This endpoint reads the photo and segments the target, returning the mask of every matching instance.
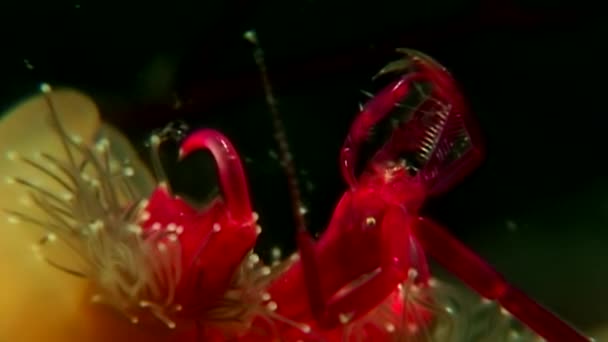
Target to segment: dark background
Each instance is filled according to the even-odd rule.
[[[40,82],[75,87],[95,97],[106,120],[123,129],[143,153],[145,136],[172,120],[183,119],[192,127],[217,127],[229,136],[245,159],[254,204],[264,229],[258,250],[265,256],[274,244],[293,250],[293,227],[285,177],[271,151],[276,151],[272,126],[250,47],[242,38],[243,31],[255,27],[263,45],[309,211],[307,220],[312,231],[322,231],[344,187],[337,168],[339,149],[371,78],[384,64],[397,58],[393,48],[406,47],[422,50],[448,67],[461,85],[482,128],[488,149],[487,162],[453,193],[429,203],[426,211],[496,266],[509,279],[567,319],[587,330],[607,321],[608,284],[608,181],[606,175],[606,56],[607,15],[583,1],[437,0],[428,1],[394,0],[359,1],[314,0],[222,1],[164,1],[126,4],[118,1],[72,1],[24,2],[0,5],[2,47],[0,54],[0,106],[3,110],[36,91]],[[176,165],[174,146],[168,145],[165,157],[177,190],[205,196],[215,183],[212,165],[199,159]]]

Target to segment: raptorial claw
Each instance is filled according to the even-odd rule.
[[[408,49],[396,50],[408,57],[388,64],[376,76],[397,72],[403,73],[368,102],[353,123],[341,153],[342,175],[351,187],[356,184],[357,172],[360,162],[360,151],[369,138],[369,131],[385,132],[384,142],[367,164],[382,165],[404,161],[410,171],[416,174],[426,184],[429,195],[436,195],[446,192],[479,165],[484,155],[478,127],[470,117],[468,109],[455,81],[446,69],[430,57],[420,52]],[[427,87],[429,91],[421,91],[422,87]]]

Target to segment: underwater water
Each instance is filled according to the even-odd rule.
[[[371,76],[394,57],[393,48],[406,46],[425,51],[445,64],[459,82],[481,128],[489,152],[483,166],[452,192],[431,201],[424,210],[503,273],[508,280],[572,324],[601,341],[608,317],[604,285],[608,277],[605,261],[607,184],[603,155],[603,55],[599,47],[582,41],[603,36],[604,22],[568,7],[523,8],[524,13],[547,13],[533,20],[495,19],[473,4],[442,6],[441,14],[434,10],[437,5],[384,3],[359,7],[353,15],[343,19],[340,2],[298,2],[299,12],[280,4],[233,3],[251,10],[250,16],[236,14],[225,4],[210,2],[148,9],[147,17],[139,9],[96,3],[43,5],[55,15],[40,19],[24,16],[24,9],[7,9],[30,24],[33,35],[23,34],[23,40],[0,58],[0,65],[6,78],[0,88],[0,106],[5,110],[0,122],[1,174],[3,180],[0,207],[38,217],[43,214],[14,179],[30,180],[59,193],[62,187],[18,156],[36,159],[40,152],[67,158],[59,137],[47,120],[49,108],[40,96],[40,85],[46,82],[59,92],[56,113],[67,131],[78,134],[87,147],[108,138],[115,159],[132,161],[119,167],[140,196],[118,195],[119,202],[151,195],[157,181],[150,154],[149,137],[172,121],[183,120],[193,130],[212,127],[224,133],[239,152],[248,181],[252,206],[263,230],[254,249],[265,263],[272,264],[275,247],[281,248],[283,260],[295,251],[295,231],[286,178],[280,164],[272,124],[250,46],[240,37],[245,30],[255,26],[266,50],[267,61],[297,169],[309,230],[323,232],[345,187],[338,165],[339,150],[361,101],[367,100],[358,90],[371,88]],[[3,223],[0,301],[0,341],[34,341],[54,335],[54,340],[197,340],[188,333],[190,326],[167,332],[164,314],[146,312],[150,321],[134,326],[119,304],[95,305],[90,303],[97,293],[90,283],[55,266],[70,266],[83,273],[86,269],[70,247],[45,246],[45,255],[57,263],[54,267],[35,253],[46,231],[9,213]],[[161,148],[160,158],[173,192],[200,206],[222,190],[213,160],[203,153],[178,162],[177,143],[169,141]],[[468,308],[477,308],[481,300],[447,272],[439,270],[436,278],[451,289],[436,298],[455,297]],[[467,320],[476,320],[478,328],[503,326],[505,331],[527,331],[506,317],[504,325],[487,321],[504,319],[497,306],[467,311]],[[396,8],[420,14],[404,21]],[[560,10],[572,11],[571,17],[551,16]],[[505,337],[484,336],[489,342]],[[101,18],[113,17],[111,25]],[[54,22],[71,24],[59,28]],[[102,121],[116,128],[103,128]]]

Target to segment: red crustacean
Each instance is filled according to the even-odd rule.
[[[93,299],[110,305],[136,323],[151,316],[172,329],[186,322],[173,341],[350,341],[437,340],[451,333],[430,334],[446,309],[436,291],[426,258],[427,253],[484,298],[495,301],[547,341],[590,341],[512,286],[478,256],[430,219],[419,215],[426,198],[447,192],[479,165],[484,154],[479,132],[451,75],[430,57],[411,50],[400,50],[409,56],[380,71],[381,76],[397,71],[402,74],[365,104],[351,127],[339,159],[348,188],[340,200],[326,229],[316,242],[307,232],[301,216],[297,231],[298,255],[273,268],[263,266],[251,251],[259,234],[241,161],[230,141],[216,130],[204,129],[189,134],[180,146],[180,159],[200,150],[210,151],[217,165],[222,193],[200,210],[171,193],[161,168],[157,150],[165,137],[161,134],[151,136],[152,161],[159,183],[150,194],[134,194],[125,167],[114,167],[110,147],[105,139],[90,147],[65,131],[53,106],[54,93],[46,86],[42,89],[50,111],[51,125],[63,145],[67,162],[50,155],[41,155],[53,168],[26,158],[18,157],[56,181],[71,196],[61,199],[25,179],[11,178],[31,191],[34,201],[47,216],[46,222],[12,210],[10,215],[40,225],[71,245],[90,268],[79,272],[47,260],[50,264],[72,274],[91,278],[98,292]],[[362,160],[361,151],[374,127],[389,123],[389,135],[368,160]],[[424,85],[429,89],[414,108],[406,101]],[[284,156],[285,166],[290,168],[290,158]],[[51,237],[40,239],[46,245]]]
[[[342,173],[350,188],[339,201],[328,227],[317,242],[300,226],[297,234],[300,260],[270,286],[269,293],[279,304],[283,315],[303,319],[307,316],[301,312],[310,309],[316,330],[324,331],[339,330],[337,334],[326,334],[328,340],[343,341],[348,327],[387,300],[393,305],[405,300],[394,295],[398,286],[410,281],[420,288],[429,287],[431,279],[425,256],[426,252],[485,299],[495,301],[547,341],[588,341],[590,340],[509,284],[482,259],[452,236],[442,227],[427,217],[419,216],[419,210],[427,197],[446,193],[481,163],[484,153],[478,130],[453,79],[446,69],[426,55],[412,50],[400,49],[408,58],[388,65],[379,75],[405,70],[403,75],[383,89],[366,104],[352,125],[341,154]],[[392,119],[390,136],[367,163],[360,174],[356,172],[361,147],[374,127],[386,119]],[[410,302],[409,314],[403,314],[401,324],[411,329],[412,323],[431,326],[433,313]],[[416,87],[428,82],[431,89],[413,110],[403,104]],[[394,338],[367,327],[354,339],[381,340]],[[308,298],[295,299],[293,294],[306,290]],[[408,322],[413,316],[417,316],[416,322]],[[309,308],[300,302],[308,300]]]

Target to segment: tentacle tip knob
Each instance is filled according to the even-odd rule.
[[[247,31],[243,34],[243,38],[255,45],[259,44],[258,43],[257,35],[255,30],[253,29]]]

